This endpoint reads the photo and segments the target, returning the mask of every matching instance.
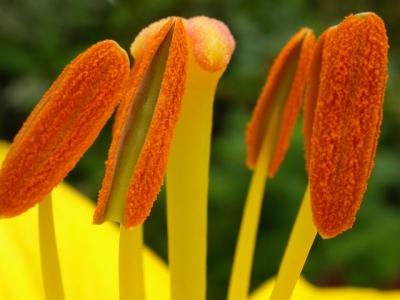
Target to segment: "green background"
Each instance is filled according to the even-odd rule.
[[[230,65],[219,85],[216,95],[210,183],[209,220],[208,299],[221,299],[225,296],[239,223],[251,173],[244,165],[245,155],[244,130],[273,59],[289,38],[302,26],[312,27],[318,36],[326,27],[336,24],[350,13],[373,11],[379,14],[386,23],[390,44],[390,74],[384,108],[384,121],[375,166],[364,201],[353,230],[331,240],[317,239],[304,270],[304,276],[316,284],[324,286],[352,285],[385,288],[400,287],[400,141],[399,68],[400,6],[397,0],[365,1],[338,1],[308,0],[272,1],[255,0],[251,1],[177,0],[138,1],[70,0],[61,1],[41,0],[0,0],[0,138],[11,141],[26,117],[48,87],[71,59],[94,42],[105,39],[114,39],[127,49],[137,33],[151,22],[170,15],[188,16],[205,15],[223,20],[230,28],[237,42],[237,47]],[[278,175],[267,183],[267,191],[260,224],[252,282],[252,288],[276,273],[290,230],[306,184],[300,119],[293,135],[290,149]],[[110,121],[94,145],[66,179],[85,194],[95,200],[104,172],[104,162],[111,136]],[[166,258],[166,222],[164,193],[161,194],[145,227],[146,242],[162,256]]]

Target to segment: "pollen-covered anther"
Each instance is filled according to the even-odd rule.
[[[314,117],[308,156],[308,163],[312,205],[314,222],[320,234],[324,237],[333,237],[352,227],[363,197],[371,171],[375,154],[381,124],[383,101],[387,77],[387,61],[388,43],[384,23],[378,16],[372,13],[367,13],[362,15],[348,17],[326,36],[323,47],[320,80],[318,96],[315,107]]]
[[[129,73],[129,62],[126,52],[119,47],[117,43],[107,40],[96,44],[81,54],[68,65],[42,98],[28,118],[14,140],[0,172],[0,216],[10,217],[22,213],[43,199],[69,172],[93,142],[112,113],[119,100],[124,95]]]
[[[322,54],[326,37],[333,32],[335,26],[333,26],[324,31],[322,35],[318,39],[315,45],[310,65],[310,68],[306,82],[306,89],[304,98],[303,115],[303,124],[304,146],[306,164],[306,168],[308,171],[308,166],[310,149],[311,137],[314,118],[315,109],[317,102],[319,90],[320,78],[321,67],[322,59]]]
[[[94,216],[94,223],[102,223],[105,219],[119,222],[126,227],[130,227],[141,224],[147,218],[161,188],[166,168],[168,155],[180,109],[185,85],[188,56],[187,38],[183,23],[181,18],[172,17],[152,24],[132,46],[133,52],[138,55],[133,68],[128,90],[118,110],[113,129],[113,138],[106,166],[106,172],[102,187],[99,194],[98,203]]]
[[[151,24],[145,28],[141,30],[141,31],[135,38],[130,47],[130,51],[132,55],[135,59],[139,58],[144,52],[146,48],[152,41],[152,40],[156,34],[160,31],[167,22],[172,22],[173,17],[169,17],[167,18],[161,19]]]
[[[274,142],[268,146],[271,154],[268,174],[270,177],[274,176],[283,160],[289,145],[291,133],[295,124],[300,107],[306,79],[314,47],[315,41],[314,35],[311,29],[305,28],[301,28],[289,41],[281,51],[273,63],[266,82],[258,99],[250,121],[247,127],[246,137],[247,147],[247,156],[246,163],[249,168],[254,168],[260,155],[266,155],[260,151],[269,128],[273,127],[275,132],[271,140]],[[278,113],[277,124],[271,124],[271,117],[274,110]]]

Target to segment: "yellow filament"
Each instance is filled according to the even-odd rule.
[[[39,243],[40,245],[40,255],[42,275],[46,299],[50,300],[55,299],[60,300],[64,300],[64,294],[61,273],[58,255],[55,232],[51,196],[50,192],[43,201],[39,203],[38,208]]]
[[[240,300],[247,299],[251,275],[255,244],[259,222],[260,214],[269,165],[272,153],[271,152],[276,138],[279,114],[279,107],[275,105],[267,130],[260,152],[251,181],[249,190],[246,201],[239,233],[233,264],[228,293],[228,300]]]
[[[186,87],[180,116],[169,156],[166,184],[167,190],[168,249],[171,283],[171,300],[203,300],[206,296],[206,256],[207,234],[207,203],[209,172],[210,144],[212,124],[212,110],[215,90],[218,80],[224,71],[212,72],[206,71],[199,66],[195,60],[192,53],[190,53]]]
[[[143,267],[143,232],[142,225],[127,230],[122,224],[120,227],[119,261],[119,291],[121,300],[144,300],[145,298],[144,284]]]
[[[317,233],[317,231],[313,222],[312,217],[310,198],[309,185],[307,188],[297,217],[283,258],[275,285],[269,300],[289,300],[296,285],[312,245]]]

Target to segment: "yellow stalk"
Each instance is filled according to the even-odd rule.
[[[265,117],[264,134],[251,182],[245,205],[236,248],[228,292],[228,300],[240,300],[247,299],[251,275],[255,245],[262,203],[269,165],[276,145],[281,124],[281,119],[282,111],[294,78],[299,56],[299,52],[288,60],[284,69],[281,74],[282,78],[276,87],[276,91],[272,96],[271,110],[267,112]]]
[[[192,53],[190,53],[186,87],[180,117],[176,128],[175,135],[170,152],[166,179],[167,193],[168,248],[171,282],[171,300],[203,300],[206,296],[206,256],[207,234],[207,203],[209,172],[209,166],[213,103],[214,95],[218,80],[224,71],[210,72],[203,69],[198,65]]]
[[[258,228],[262,203],[268,171],[272,153],[272,149],[278,129],[279,108],[276,105],[272,113],[269,124],[260,152],[252,177],[246,201],[241,223],[231,275],[228,292],[228,300],[240,300],[247,299],[251,275],[251,271],[253,262],[254,251]]]
[[[269,300],[289,300],[296,285],[312,245],[316,237],[317,231],[313,222],[312,217],[309,186],[308,185],[297,217],[283,258],[275,285]]]
[[[122,224],[120,227],[119,262],[119,280],[120,300],[144,300],[145,298],[144,284],[143,267],[143,230],[141,225],[127,230]]]
[[[38,219],[39,233],[40,255],[42,275],[46,299],[53,300],[51,299],[64,300],[64,293],[61,274],[56,241],[51,198],[51,193],[49,193],[43,201],[38,204]]]

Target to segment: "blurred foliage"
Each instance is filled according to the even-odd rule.
[[[237,48],[231,64],[224,76],[218,89],[215,108],[209,212],[209,232],[208,287],[209,299],[222,299],[225,294],[244,201],[251,173],[244,166],[245,153],[244,130],[266,75],[274,57],[289,38],[300,26],[310,26],[318,34],[350,13],[373,10],[386,21],[390,42],[390,76],[385,103],[385,117],[374,171],[354,229],[333,240],[317,240],[305,268],[305,276],[317,284],[326,285],[355,285],[385,288],[400,287],[400,141],[399,68],[400,6],[396,0],[366,1],[333,1],[311,0],[265,1],[162,0],[148,1],[89,0],[85,1],[75,0],[54,1],[50,0],[0,0],[0,138],[11,140],[32,108],[52,81],[75,55],[96,41],[104,39],[116,39],[126,50],[140,29],[160,18],[170,15],[194,16],[203,14],[223,20],[231,29],[237,41]],[[304,167],[302,134],[299,121],[293,137],[290,150],[284,163],[275,179],[268,181],[255,258],[252,287],[276,273],[306,182]],[[110,123],[68,178],[73,185],[95,200],[104,171],[104,162],[110,140]],[[164,191],[160,196],[146,225],[146,242],[165,258],[167,241]]]

